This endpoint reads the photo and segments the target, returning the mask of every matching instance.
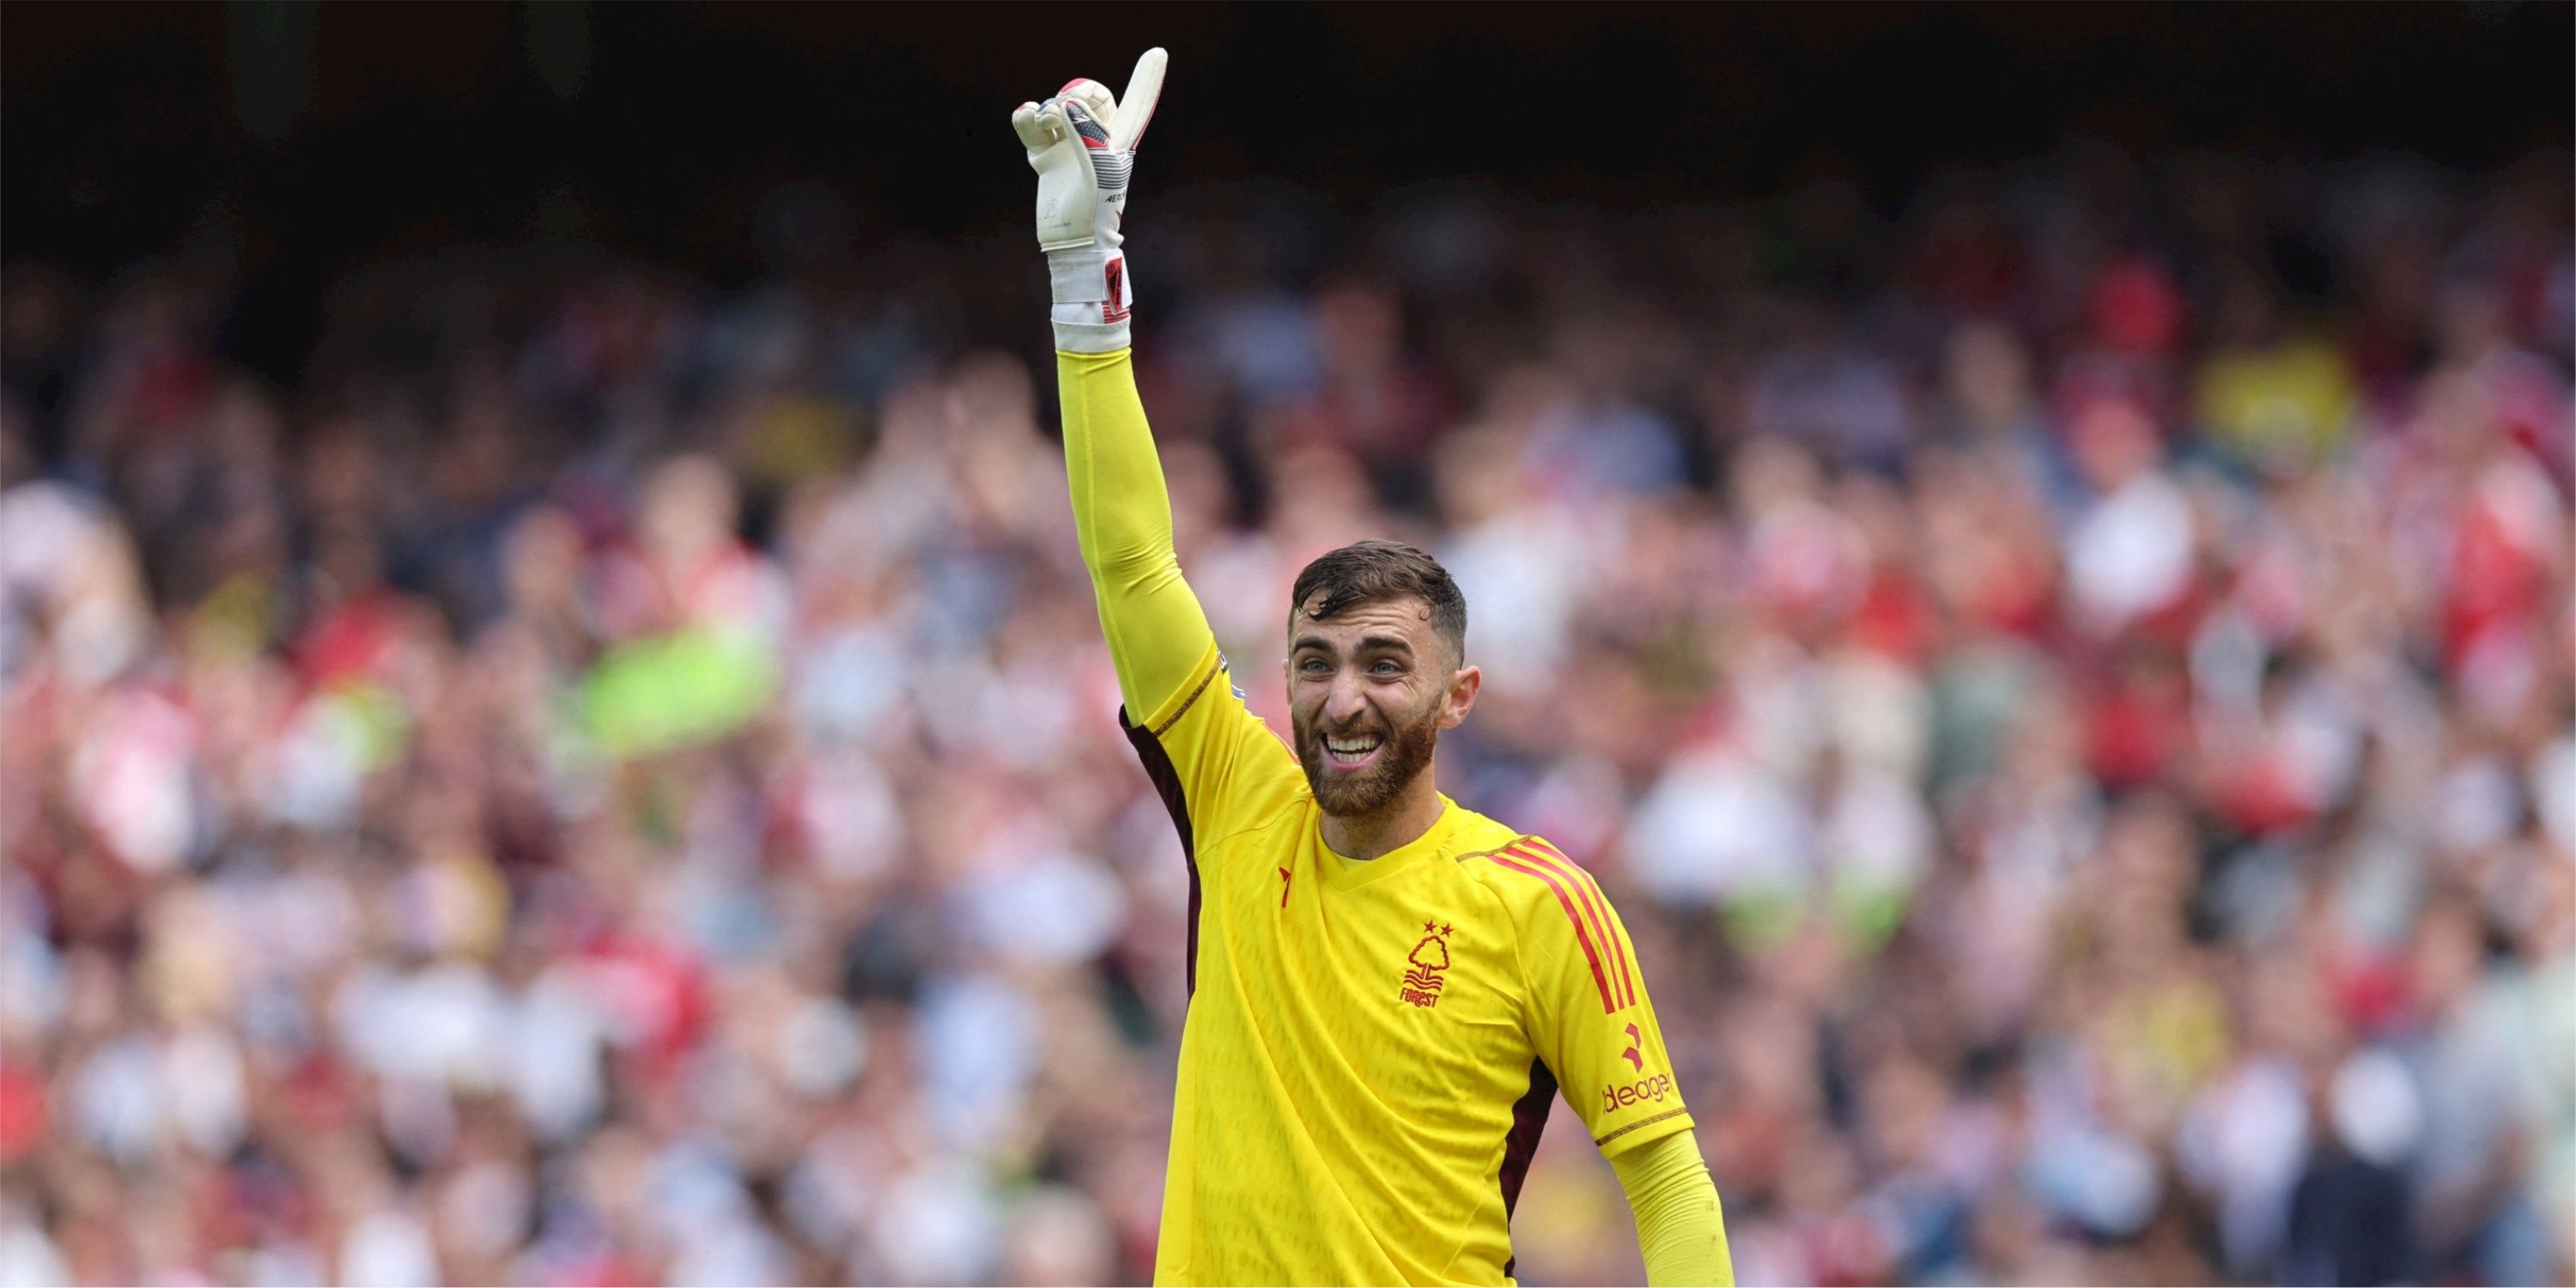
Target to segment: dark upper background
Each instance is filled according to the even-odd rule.
[[[2567,142],[2572,7],[2564,4],[2113,6],[961,6],[466,4],[102,5],[18,2],[7,6],[0,68],[6,252],[101,282],[218,221],[244,275],[224,337],[239,359],[282,379],[298,370],[315,337],[321,288],[351,262],[465,242],[506,245],[541,230],[726,281],[758,270],[752,212],[782,181],[821,178],[859,212],[856,234],[972,235],[1024,217],[1027,188],[1005,113],[1077,69],[1118,85],[1141,47],[1162,42],[1175,58],[1152,166],[1174,182],[1276,176],[1358,204],[1392,187],[1462,175],[1545,196],[1615,203],[1767,193],[1825,166],[1859,178],[1873,199],[1895,204],[1932,168],[2003,161],[2088,137],[2147,154],[2216,147],[2238,155],[2405,151],[2468,170]]]

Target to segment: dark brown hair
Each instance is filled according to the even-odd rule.
[[[1321,591],[1323,598],[1305,615],[1320,621],[1352,605],[1398,598],[1420,598],[1430,605],[1432,629],[1447,643],[1456,661],[1463,665],[1467,614],[1464,596],[1446,570],[1428,554],[1402,542],[1368,539],[1330,551],[1309,563],[1297,577],[1292,592],[1290,623]]]

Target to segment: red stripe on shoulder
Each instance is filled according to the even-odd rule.
[[[1616,1010],[1632,1004],[1632,981],[1622,956],[1618,940],[1604,912],[1603,903],[1586,872],[1559,853],[1532,838],[1525,838],[1506,848],[1508,853],[1555,873],[1572,890],[1582,918],[1607,960],[1605,972]]]
[[[1621,1009],[1615,1005],[1610,979],[1574,895],[1561,875],[1508,847],[1483,856],[1499,866],[1537,878],[1550,888],[1575,931],[1577,940],[1587,959],[1607,1015]]]
[[[1516,852],[1550,859],[1574,882],[1596,931],[1613,963],[1623,1007],[1636,1004],[1634,972],[1628,959],[1629,953],[1610,915],[1608,902],[1589,872],[1551,844],[1533,835],[1514,842]]]

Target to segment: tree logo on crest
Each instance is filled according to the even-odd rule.
[[[1403,974],[1398,998],[1415,1006],[1427,1008],[1436,1004],[1445,982],[1442,974],[1452,965],[1446,939],[1454,930],[1453,926],[1435,921],[1425,921],[1424,934],[1407,957],[1408,967]]]

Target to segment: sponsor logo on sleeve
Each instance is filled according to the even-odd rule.
[[[1607,1085],[1604,1089],[1603,1113],[1608,1113],[1637,1104],[1659,1103],[1674,1095],[1673,1080],[1671,1074],[1658,1074],[1629,1085]]]
[[[1605,1086],[1603,1093],[1603,1110],[1605,1114],[1633,1105],[1659,1103],[1675,1095],[1672,1075],[1662,1072],[1625,1085],[1613,1083]],[[1630,1044],[1620,1053],[1641,1075],[1645,1064],[1641,1029],[1636,1023],[1630,1023],[1623,1028]]]

